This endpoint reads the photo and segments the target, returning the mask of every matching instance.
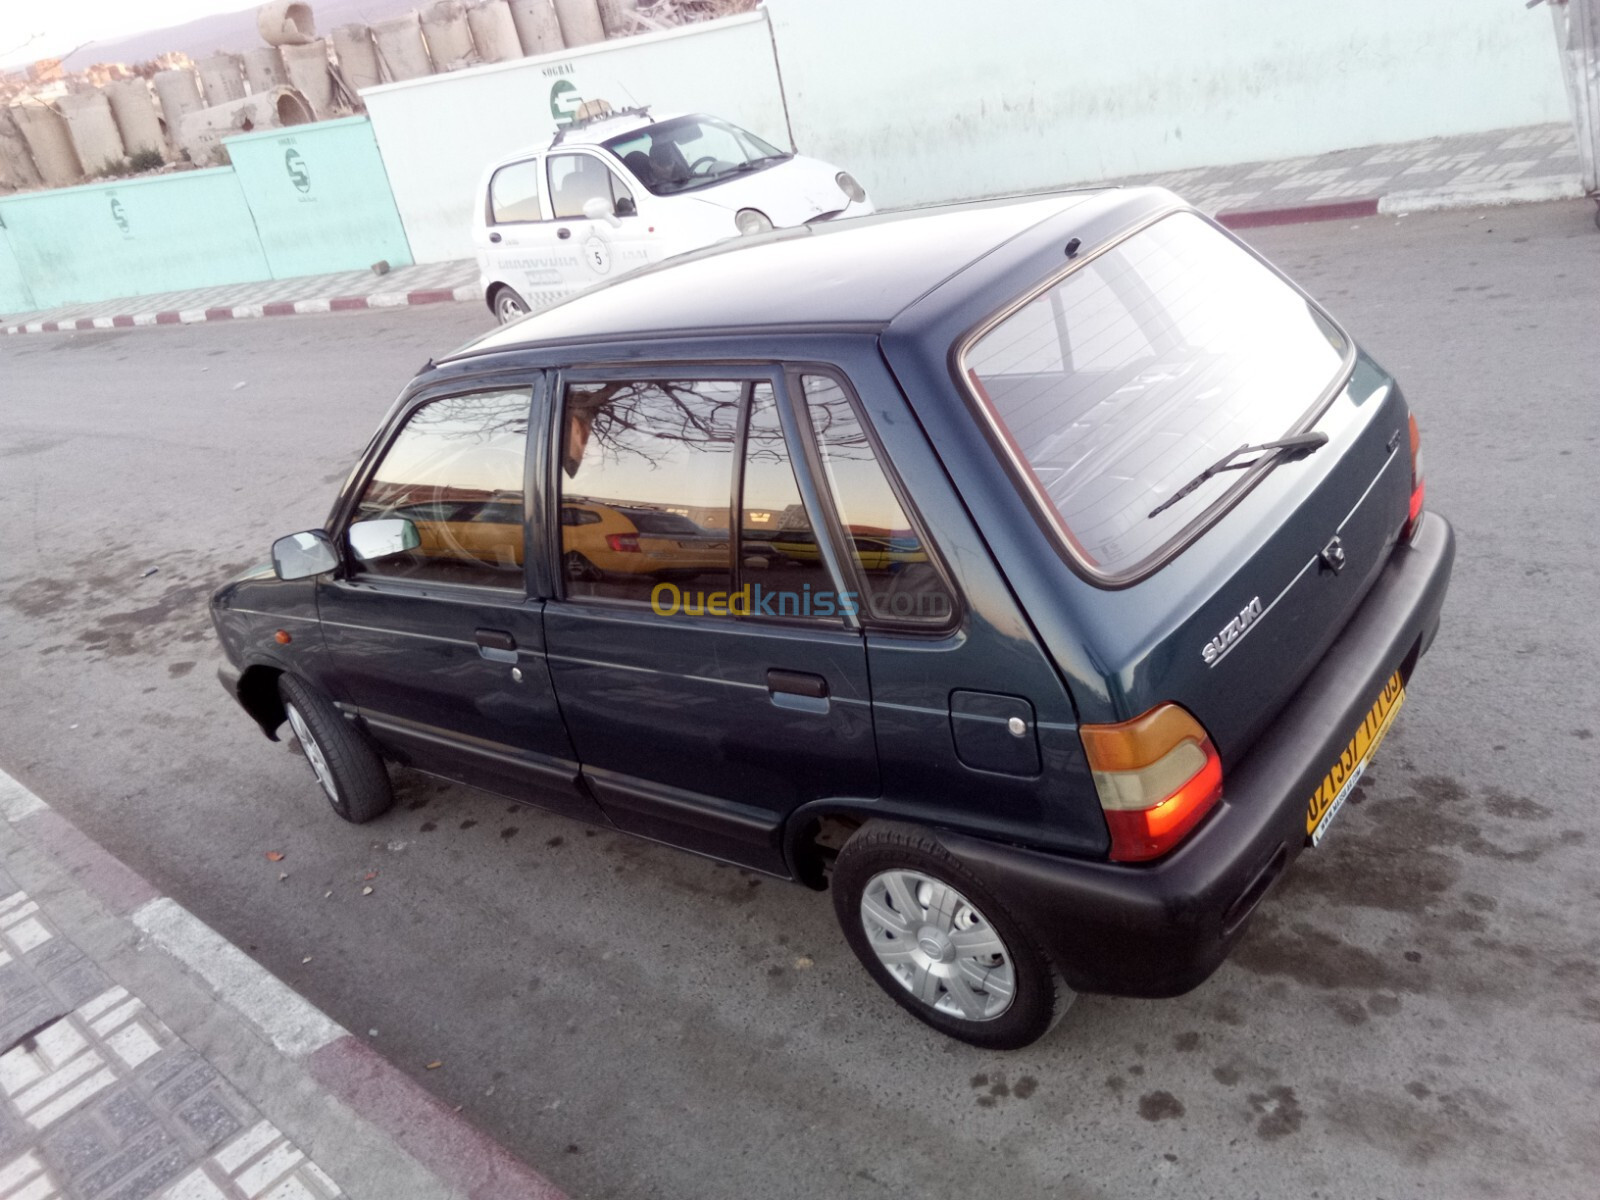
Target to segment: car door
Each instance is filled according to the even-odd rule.
[[[659,258],[663,239],[654,232],[651,221],[640,213],[638,199],[616,170],[597,152],[576,149],[568,151],[552,151],[546,155],[548,189],[555,239],[571,248],[575,257],[563,281],[573,290],[580,290],[644,266]],[[591,218],[585,210],[592,200],[603,202],[610,219]]]
[[[557,708],[544,653],[541,597],[527,586],[527,480],[545,454],[541,438],[529,460],[530,417],[548,410],[542,386],[499,384],[427,397],[410,406],[349,496],[333,533],[345,556],[345,569],[319,581],[317,602],[340,706],[357,716],[389,754],[418,767],[587,819],[604,820],[579,784],[576,757]],[[395,552],[362,559],[373,521],[410,520],[415,534],[384,548]]]
[[[544,185],[544,158],[540,154],[499,167],[490,178],[486,199],[486,245],[482,246],[486,276],[491,283],[503,282],[515,289],[532,311],[558,303],[582,286],[582,265],[570,234],[559,236],[557,225],[551,221]]]
[[[544,613],[551,677],[587,783],[613,823],[634,833],[774,873],[786,872],[779,837],[785,815],[811,800],[835,796],[873,797],[880,791],[863,638],[847,597],[840,596],[831,557],[788,556],[771,548],[784,531],[815,544],[819,498],[791,450],[797,429],[778,375],[765,368],[571,370],[563,373],[553,441],[550,510],[572,515],[551,526],[547,556],[566,576]],[[634,514],[607,535],[604,555],[574,557],[618,511]]]

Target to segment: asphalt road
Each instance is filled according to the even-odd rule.
[[[1084,997],[1051,1039],[1016,1055],[987,1054],[940,1038],[901,1015],[850,958],[824,897],[417,776],[404,777],[397,811],[362,829],[329,814],[304,763],[258,734],[217,688],[205,597],[230,571],[263,558],[272,536],[319,524],[346,468],[413,369],[485,326],[475,306],[0,339],[0,764],[185,904],[579,1198],[914,1197],[1592,1197],[1600,1174],[1600,879],[1595,789],[1600,703],[1596,604],[1600,242],[1584,203],[1263,230],[1254,241],[1319,296],[1403,382],[1422,422],[1430,504],[1456,521],[1461,550],[1443,630],[1378,761],[1322,849],[1303,857],[1228,965],[1194,994],[1162,1003]]]

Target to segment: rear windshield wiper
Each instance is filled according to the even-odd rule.
[[[1256,466],[1267,458],[1290,452],[1302,455],[1313,452],[1328,442],[1328,434],[1321,432],[1313,431],[1270,442],[1242,445],[1222,457],[1176,491],[1147,515],[1153,518],[1193,492],[1210,479],[1223,471],[1245,469]],[[1261,457],[1242,462],[1234,461],[1247,454],[1261,454]]]

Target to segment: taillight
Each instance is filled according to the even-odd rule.
[[[1147,861],[1164,855],[1180,843],[1222,797],[1222,770],[1219,756],[1201,724],[1181,706],[1165,703],[1132,720],[1110,725],[1085,725],[1079,728],[1111,838],[1110,859],[1121,862]]]
[[[1411,492],[1407,521],[1401,532],[1401,541],[1411,541],[1420,526],[1420,517],[1423,510],[1425,497],[1425,479],[1420,444],[1420,434],[1414,414],[1409,416],[1409,430],[1411,461]]]
[[[611,550],[619,552],[641,552],[637,533],[627,533],[625,534],[611,534],[606,536],[606,541]]]

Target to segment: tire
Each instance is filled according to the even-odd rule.
[[[501,285],[494,291],[491,306],[499,324],[506,324],[528,314],[530,309],[521,296],[509,286]]]
[[[858,830],[839,852],[831,883],[835,911],[846,939],[868,973],[891,998],[918,1019],[952,1038],[995,1051],[1027,1047],[1050,1031],[1065,1014],[1074,997],[1044,953],[983,882],[944,849],[932,833],[916,826],[872,821]],[[991,948],[986,954],[962,954],[962,950]]]
[[[279,679],[279,692],[291,727],[312,770],[336,814],[355,825],[368,822],[390,810],[394,801],[390,780],[381,757],[363,733],[343,717],[332,704],[302,680],[286,673]]]

